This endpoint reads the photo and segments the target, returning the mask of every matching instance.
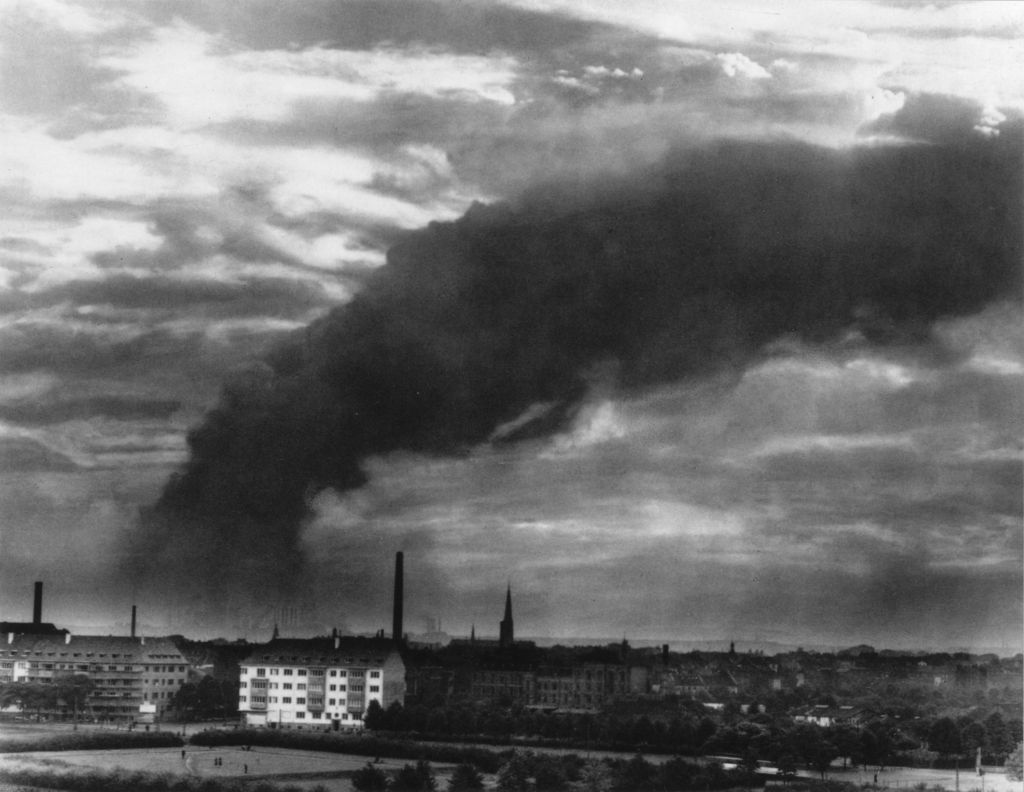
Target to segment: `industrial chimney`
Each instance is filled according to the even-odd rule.
[[[33,625],[37,626],[41,624],[42,620],[42,604],[43,584],[40,580],[34,583]]]
[[[136,626],[137,606],[133,604],[131,611],[131,620],[130,637],[135,639],[136,635]]]
[[[396,642],[401,642],[403,634],[403,600],[404,594],[403,563],[404,557],[402,551],[396,552],[395,563],[394,596],[393,609],[393,616],[392,639]]]

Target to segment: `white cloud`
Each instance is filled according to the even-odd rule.
[[[732,53],[721,53],[715,56],[722,70],[728,77],[743,77],[749,79],[770,79],[772,75],[762,66],[741,53],[734,52]]]
[[[346,100],[369,103],[385,91],[410,92],[433,96],[457,93],[484,101],[511,104],[516,100],[509,89],[515,73],[515,61],[506,57],[465,56],[440,53],[391,50],[357,51],[316,47],[297,51],[272,50],[256,51],[235,50],[218,37],[177,21],[173,26],[156,30],[151,38],[136,45],[130,52],[109,55],[102,64],[123,72],[119,84],[158,99],[166,110],[165,122],[178,129],[192,129],[233,120],[280,121],[294,120],[295,104],[311,100]]]

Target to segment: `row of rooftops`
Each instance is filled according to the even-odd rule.
[[[172,641],[166,638],[136,638],[117,636],[86,636],[66,634],[62,636],[35,635],[31,634],[20,635],[8,633],[5,641],[0,640],[0,658],[41,657],[104,660],[108,659],[146,661],[171,660],[177,662],[185,662],[185,658]]]
[[[389,639],[350,637],[334,637],[336,638],[274,639],[266,644],[254,646],[253,651],[240,662],[244,666],[302,665],[327,666],[382,666],[398,654],[397,644]]]

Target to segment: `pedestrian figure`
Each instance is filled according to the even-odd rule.
[[[184,759],[186,758],[186,750],[184,749],[182,749],[181,754],[181,758]]]
[[[878,780],[878,776],[876,772],[874,775],[874,782],[877,786]]]
[[[248,765],[246,764],[243,765],[243,770],[244,774],[247,774],[248,770]]]

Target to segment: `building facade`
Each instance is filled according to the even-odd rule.
[[[62,635],[54,636],[7,633],[0,642],[0,685],[21,682],[47,684],[59,683],[62,678],[77,675],[87,676],[95,685],[88,701],[86,714],[101,719],[134,720],[144,716],[162,717],[171,707],[175,693],[187,681],[190,664],[170,640],[161,638]]]
[[[362,729],[367,708],[376,700],[384,710],[395,702],[404,703],[405,687],[405,667],[394,641],[358,638],[278,639],[254,649],[240,664],[239,711],[248,725],[288,728]]]

